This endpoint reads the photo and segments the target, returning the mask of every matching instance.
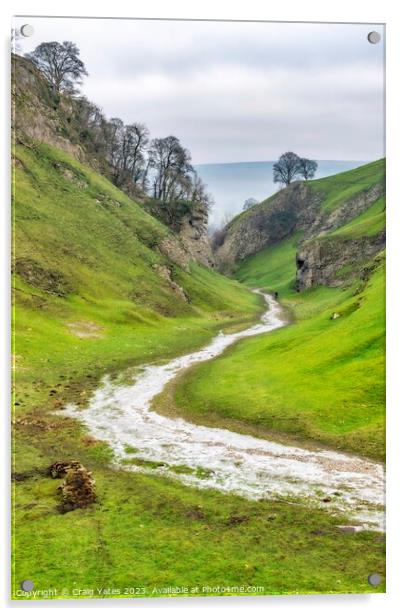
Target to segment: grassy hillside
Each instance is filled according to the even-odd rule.
[[[16,153],[14,283],[16,336],[14,341],[17,413],[47,402],[51,389],[58,400],[66,393],[66,386],[86,378],[86,385],[109,368],[153,358],[172,356],[186,349],[196,347],[209,338],[218,327],[234,327],[253,318],[260,309],[259,300],[240,285],[193,263],[188,272],[176,265],[157,248],[165,241],[172,241],[167,229],[99,175],[81,165],[64,153],[45,145],[32,148],[18,147]],[[169,267],[174,283],[182,287],[189,301],[185,301],[177,295],[171,283],[159,274],[159,267]]]
[[[322,232],[326,233],[353,219],[385,194],[385,161],[382,159],[353,170],[317,180],[292,182],[287,186],[273,195],[234,217],[225,228],[216,250],[216,257],[222,271],[233,275],[241,264],[246,263],[248,258],[259,254],[267,248],[288,239],[298,232],[307,236],[321,239]],[[372,245],[382,241],[381,237],[367,237],[364,242],[364,250],[372,256],[377,251],[377,245],[372,251]],[[314,273],[306,273],[306,278],[314,278]],[[319,281],[326,284],[325,278]]]
[[[311,190],[321,196],[320,209],[329,214],[338,208],[347,200],[349,200],[366,191],[378,184],[385,181],[385,159],[380,159],[375,161],[348,171],[315,180],[310,180],[306,183]],[[231,229],[235,228],[242,220],[252,217],[262,208],[274,203],[277,199],[278,193],[274,193],[262,202],[240,213],[230,221],[227,228]]]
[[[288,293],[285,305],[292,308],[297,323],[267,335],[241,342],[218,359],[195,369],[182,380],[176,392],[176,402],[179,408],[188,410],[191,416],[201,419],[211,413],[252,423],[267,429],[316,440],[328,445],[378,458],[384,457],[384,269],[380,262],[366,286],[347,290],[319,288],[305,293],[302,300]],[[330,319],[334,312],[340,313],[340,318]]]
[[[385,546],[372,531],[345,535],[335,526],[345,521],[326,512],[279,502],[254,502],[209,490],[195,490],[170,479],[114,470],[109,446],[88,436],[77,421],[52,414],[70,400],[84,406],[99,377],[124,366],[166,359],[202,345],[219,329],[245,327],[261,309],[260,299],[237,282],[193,264],[187,273],[160,250],[168,235],[167,229],[102,178],[59,151],[44,145],[16,149],[15,218],[14,400],[13,565],[12,594],[16,599],[21,579],[33,579],[36,589],[57,588],[55,597],[81,597],[76,589],[94,589],[94,596],[155,596],[169,593],[163,587],[200,586],[193,594],[203,594],[202,586],[223,587],[207,594],[242,594],[228,587],[251,587],[244,594],[323,592],[382,592],[385,584],[373,589],[367,582],[367,571],[383,572]],[[61,515],[58,511],[60,482],[42,474],[53,461],[77,459],[94,473],[98,498],[96,504]],[[283,290],[290,280],[291,267],[284,257],[271,255],[276,264],[275,284],[279,286],[283,269]],[[173,281],[182,288],[190,301],[184,301],[167,280],[159,275],[161,265],[170,269]],[[224,389],[220,375],[215,373],[216,393]],[[245,371],[246,365],[240,358],[238,367]],[[229,402],[234,400],[225,384]],[[226,374],[233,383],[233,371]],[[205,391],[212,396],[210,383]]]
[[[281,298],[289,294],[293,289],[295,274],[295,259],[297,244],[301,236],[300,231],[288,239],[267,248],[249,258],[244,261],[236,272],[236,278],[247,285],[252,288],[268,288],[277,291]]]
[[[316,180],[310,180],[306,183],[312,192],[320,196],[320,210],[326,214],[329,214],[341,206],[347,201],[368,190],[372,187],[385,181],[385,159],[382,158],[366,165],[347,171]],[[235,229],[238,223],[254,216],[259,211],[274,203],[277,199],[279,193],[275,193],[263,201],[234,217],[228,225],[228,229]],[[383,211],[384,207],[384,198],[381,198],[363,214],[363,221]],[[358,222],[357,218],[351,222],[352,226]],[[298,240],[302,237],[301,231],[297,235]],[[265,251],[260,251],[255,257],[260,255]],[[361,232],[365,232],[362,227]],[[372,233],[376,233],[373,228]]]
[[[325,211],[330,212],[334,210],[338,207],[345,201],[350,199],[373,186],[385,180],[385,158],[380,160],[361,166],[349,171],[308,182],[313,191],[319,192],[324,194],[324,199],[321,206]]]
[[[254,339],[244,340],[215,360],[195,368],[179,381],[175,395],[175,405],[190,417],[202,421],[212,416],[221,418],[225,421],[240,420],[247,426],[315,440],[329,446],[352,451],[379,459],[384,458],[384,333],[385,321],[384,290],[384,258],[379,254],[374,260],[357,265],[352,263],[345,266],[350,272],[347,286],[335,288],[319,287],[300,293],[294,291],[296,246],[302,235],[296,235],[245,260],[234,275],[248,286],[279,292],[280,299],[294,322],[291,326]],[[358,179],[358,191],[368,181],[373,182],[373,173],[378,178],[384,165],[381,161],[344,174],[336,179],[328,178],[314,182],[327,194],[322,206],[332,208],[357,190],[349,180]],[[384,199],[380,198],[362,214],[330,234],[334,238],[355,238],[374,235],[385,226]],[[330,318],[336,312],[340,318]]]

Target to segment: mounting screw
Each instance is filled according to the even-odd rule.
[[[376,573],[373,573],[368,576],[368,581],[371,586],[377,586],[381,583],[382,579],[382,577],[380,574]]]
[[[33,35],[34,33],[34,28],[30,24],[26,24],[22,26],[20,30],[21,35],[25,37],[29,37]]]
[[[30,580],[23,580],[20,585],[22,590],[28,592],[32,591],[34,588],[34,583]]]
[[[381,38],[381,36],[379,32],[375,31],[371,31],[367,36],[368,41],[372,44],[377,44],[380,42]]]

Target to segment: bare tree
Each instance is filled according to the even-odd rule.
[[[73,116],[70,125],[78,131],[80,142],[84,144],[87,149],[97,155],[107,158],[109,133],[109,124],[104,115],[100,107],[91,102],[84,96],[75,99],[75,103],[73,109]]]
[[[144,124],[136,123],[124,126],[117,123],[116,141],[118,159],[116,163],[119,169],[119,184],[131,183],[138,184],[144,180],[143,175],[146,169],[146,147],[149,141],[149,130]]]
[[[119,118],[111,118],[108,124],[108,159],[113,171],[113,182],[118,186],[120,181],[121,157],[121,148],[124,130],[124,122]]]
[[[61,43],[54,41],[52,42],[44,42],[37,46],[33,52],[26,55],[43,73],[50,83],[54,91],[58,94],[62,91],[67,91],[73,94],[76,90],[76,85],[82,83],[82,77],[88,75],[84,64],[79,57],[80,52],[77,46],[68,40]]]
[[[130,177],[135,184],[142,183],[145,181],[144,174],[147,168],[146,163],[146,151],[149,141],[149,130],[145,124],[136,122],[126,127],[126,134],[130,150],[128,162]]]
[[[258,200],[257,200],[253,198],[249,198],[247,199],[246,199],[243,205],[243,211],[245,211],[249,209],[255,205],[258,204]]]
[[[190,199],[193,203],[200,204],[204,206],[208,209],[213,205],[214,201],[212,195],[207,192],[207,187],[196,172],[194,170],[193,174],[191,192]]]
[[[275,183],[281,183],[287,185],[289,185],[299,172],[299,166],[300,160],[296,153],[290,152],[286,152],[280,156],[279,160],[273,165],[273,179]]]
[[[194,172],[191,163],[191,156],[187,149],[182,147],[177,137],[171,136],[164,138],[157,138],[152,140],[148,153],[149,157],[150,165],[155,171],[155,175],[153,181],[153,197],[166,203],[178,197],[177,191],[181,192],[183,189],[183,181],[188,174]]]
[[[148,150],[148,164],[151,170],[150,177],[152,184],[150,189],[153,199],[154,210],[159,212],[163,221],[173,228],[177,228],[185,215],[193,212],[199,221],[203,220],[212,203],[212,197],[208,193],[205,185],[192,166],[190,152],[180,144],[179,139],[174,136],[153,139]]]
[[[316,161],[305,158],[299,158],[299,168],[298,172],[306,181],[313,178],[315,175],[318,165]]]

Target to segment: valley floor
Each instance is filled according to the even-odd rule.
[[[26,423],[22,422],[15,444],[20,450],[16,458],[20,475],[15,480],[15,552],[14,593],[18,588],[18,580],[34,578],[37,589],[57,589],[55,597],[106,596],[158,596],[188,594],[250,594],[368,592],[385,590],[383,584],[374,589],[367,583],[368,572],[384,573],[383,536],[370,530],[349,532],[350,516],[313,506],[311,502],[297,499],[254,500],[208,488],[199,490],[169,477],[153,475],[155,468],[144,467],[140,473],[113,468],[114,454],[106,443],[91,436],[75,419],[44,412],[29,415]],[[40,469],[56,459],[78,459],[93,471],[97,486],[98,502],[89,508],[60,515],[57,511],[57,481],[41,475]],[[85,408],[91,387],[71,394],[70,399]],[[128,447],[126,453],[129,460],[138,453]],[[204,365],[213,366],[219,358]],[[257,337],[245,343],[257,343]],[[64,589],[59,588],[62,578]]]
[[[203,347],[221,331],[229,335],[258,322],[264,303],[249,288],[279,291],[280,302],[296,321],[288,327],[239,342],[215,359],[192,367],[155,402],[161,409],[169,404],[185,419],[287,444],[291,441],[351,451],[380,461],[383,457],[383,265],[379,258],[365,282],[344,290],[321,288],[298,295],[292,291],[295,238],[248,261],[238,272],[236,282],[197,265],[182,269],[160,249],[172,239],[165,228],[111,184],[64,153],[42,144],[16,147],[15,241],[16,245],[14,300],[13,561],[12,597],[22,600],[20,581],[33,580],[36,591],[49,589],[48,598],[160,596],[182,594],[246,594],[383,592],[385,583],[373,588],[366,581],[369,573],[384,573],[384,535],[376,531],[348,529],[350,517],[302,499],[251,500],[210,486],[202,490],[179,481],[189,470],[182,460],[175,470],[178,476],[159,476],[128,442],[125,455],[136,459],[136,469],[116,468],[115,453],[106,441],[89,433],[84,424],[59,412],[72,403],[83,415],[103,376],[109,373],[113,386],[126,385],[127,367],[132,378],[143,364],[157,366]],[[59,482],[45,473],[50,464],[76,459],[94,475],[98,500],[91,506],[61,514],[57,508],[60,502]],[[199,481],[209,478],[202,467],[193,473]],[[185,297],[176,295],[180,287]]]
[[[169,404],[176,408],[177,413],[197,422],[213,417],[222,425],[228,425],[234,420],[252,428],[300,439],[382,460],[385,454],[385,417],[384,334],[385,322],[383,257],[379,256],[368,268],[369,274],[364,281],[357,279],[351,286],[335,288],[320,287],[298,294],[293,289],[295,238],[253,257],[237,273],[238,278],[251,286],[258,286],[270,291],[278,290],[282,303],[295,323],[290,326],[254,339],[242,341],[212,362],[193,367],[177,381],[174,393],[170,392]]]
[[[207,345],[198,351],[178,357],[163,365],[144,365],[133,374],[129,372],[116,384],[107,377],[91,397],[85,409],[72,405],[60,411],[61,415],[77,419],[84,424],[93,438],[108,443],[113,452],[116,465],[134,472],[143,471],[180,479],[183,483],[203,488],[208,487],[254,499],[285,499],[324,508],[333,513],[347,515],[351,523],[356,524],[358,529],[384,530],[383,500],[384,478],[383,466],[355,456],[348,456],[327,450],[296,447],[223,429],[196,425],[181,418],[164,417],[152,411],[151,406],[156,395],[164,392],[167,385],[190,366],[202,362],[209,362],[241,339],[257,337],[286,325],[280,306],[271,296],[264,295],[268,307],[259,324],[232,334],[219,334]]]

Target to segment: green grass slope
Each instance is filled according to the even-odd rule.
[[[100,375],[124,366],[168,358],[204,344],[218,329],[245,326],[262,309],[258,298],[240,284],[194,264],[188,273],[173,264],[157,250],[167,231],[108,182],[59,151],[43,145],[31,148],[16,148],[15,218],[14,399],[13,563],[12,598],[22,599],[20,584],[26,578],[34,581],[36,591],[51,590],[49,598],[165,596],[179,594],[174,588],[189,587],[189,594],[252,594],[356,592],[383,592],[384,583],[374,589],[367,583],[367,572],[384,572],[384,545],[375,533],[342,534],[336,525],[346,521],[325,512],[279,502],[255,502],[210,490],[196,490],[169,479],[112,469],[108,445],[89,437],[78,422],[51,413],[70,400],[84,406]],[[89,507],[61,515],[57,510],[60,482],[42,474],[51,462],[76,458],[91,471],[96,482],[97,502]],[[170,286],[157,275],[153,265],[169,265],[176,283],[182,286],[191,301],[187,304],[174,295]],[[276,285],[280,282],[282,258],[277,260]],[[291,271],[287,263],[286,279]]]
[[[313,191],[323,193],[324,197],[321,207],[328,212],[335,210],[345,201],[350,199],[367,190],[371,187],[385,181],[385,159],[378,160],[356,168],[352,170],[308,182],[309,185]]]
[[[237,419],[271,430],[316,440],[329,446],[352,451],[377,458],[384,457],[384,267],[380,263],[364,288],[347,290],[319,288],[304,293],[302,299],[294,298],[290,292],[284,305],[292,308],[297,323],[267,335],[241,342],[218,359],[196,368],[181,381],[176,391],[176,405],[200,419],[213,413],[224,417]],[[334,311],[341,315],[337,320],[330,319]]]
[[[179,381],[175,394],[175,405],[193,419],[202,421],[212,416],[221,418],[225,421],[238,420],[247,426],[314,440],[329,446],[351,451],[380,459],[384,459],[384,415],[385,395],[384,384],[385,272],[383,255],[378,255],[373,261],[343,266],[348,270],[348,284],[337,288],[318,287],[298,294],[294,291],[296,246],[301,234],[296,235],[245,260],[235,274],[237,279],[249,286],[278,292],[284,307],[294,322],[290,326],[257,338],[242,341],[215,360],[195,368]],[[385,164],[381,161],[343,174],[347,186],[340,184],[341,177],[317,180],[321,190],[327,194],[322,207],[332,208],[367,185],[380,177]],[[385,225],[384,199],[380,198],[363,213],[328,235],[333,238],[352,239],[377,234]],[[338,313],[341,317],[331,320],[332,313]]]
[[[364,212],[346,224],[331,232],[329,235],[334,236],[338,236],[352,239],[364,236],[370,237],[375,235],[383,229],[385,225],[385,197],[380,197]]]
[[[235,274],[237,279],[252,288],[269,288],[278,292],[281,297],[290,293],[293,289],[295,274],[295,257],[297,248],[297,244],[301,236],[299,232],[291,237],[273,246],[271,246],[250,257],[243,262]]]
[[[106,180],[60,151],[45,145],[38,145],[32,148],[18,147],[16,153],[14,227],[14,286],[16,409],[18,413],[48,401],[49,390],[57,390],[57,399],[69,383],[82,380],[89,371],[89,381],[109,368],[154,358],[168,357],[200,345],[219,327],[235,327],[254,318],[261,308],[259,299],[240,285],[193,263],[188,272],[174,264],[158,250],[159,245],[171,237],[167,229]],[[158,274],[158,267],[169,266],[174,282],[183,288],[189,300],[185,301],[176,295],[170,283]]]
[[[308,187],[315,193],[319,193],[322,197],[320,208],[329,214],[340,206],[347,200],[351,199],[363,192],[380,183],[385,181],[385,159],[380,159],[375,161],[348,171],[343,172],[330,176],[314,180],[307,181]],[[275,193],[264,200],[252,207],[246,210],[241,212],[228,223],[228,228],[236,227],[238,222],[242,220],[253,216],[255,212],[261,209],[260,206],[268,205],[276,200],[278,193]]]

